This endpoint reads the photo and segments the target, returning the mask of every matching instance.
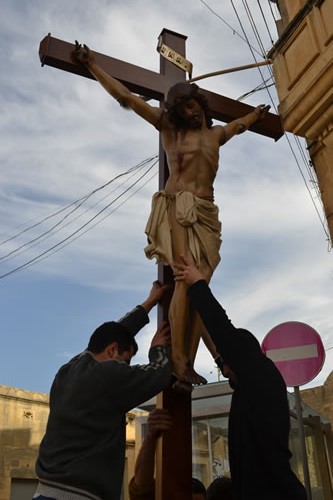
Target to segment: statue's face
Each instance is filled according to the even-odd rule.
[[[203,111],[199,103],[193,98],[189,98],[191,99],[187,99],[178,105],[177,111],[179,115],[188,125],[188,129],[200,129],[203,124]]]

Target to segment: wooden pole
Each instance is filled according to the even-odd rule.
[[[170,387],[157,396],[157,407],[167,409],[172,417],[173,423],[171,429],[160,438],[157,448],[156,459],[156,500],[182,500],[191,498],[192,458],[192,434],[191,393],[180,393]],[[180,81],[185,81],[186,75],[184,71],[161,56],[160,61],[160,73],[165,76],[171,85]],[[170,31],[163,30],[160,36],[161,42],[173,48],[176,52],[185,57],[185,43],[186,37],[182,38]],[[160,153],[159,189],[163,189],[169,175],[169,171],[163,148],[160,140],[159,155]],[[158,277],[161,282],[173,285],[173,274],[171,268],[158,264]],[[158,324],[168,318],[169,300],[166,300],[158,311]]]

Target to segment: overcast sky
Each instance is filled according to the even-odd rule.
[[[262,58],[262,49],[254,35],[242,2],[186,0],[179,2],[80,0],[49,2],[41,0],[3,0],[0,21],[0,45],[2,68],[0,77],[1,173],[0,289],[1,315],[0,384],[47,393],[56,370],[73,355],[85,348],[90,334],[102,322],[118,318],[146,297],[157,271],[155,263],[146,259],[143,251],[146,241],[144,230],[153,193],[158,189],[157,166],[153,159],[158,153],[158,132],[135,115],[122,109],[96,82],[40,64],[38,55],[39,43],[48,34],[72,43],[76,39],[97,51],[158,72],[160,59],[155,47],[163,27],[187,36],[187,57],[193,64],[193,76],[251,63]],[[210,285],[236,326],[247,328],[261,341],[274,326],[289,321],[299,321],[312,326],[321,336],[326,352],[326,361],[320,373],[307,387],[321,385],[331,371],[333,358],[332,259],[316,189],[306,169],[307,155],[303,140],[290,135],[277,141],[248,132],[233,139],[221,149],[220,168],[215,185],[215,196],[223,226],[221,261]],[[272,84],[270,69],[264,67],[201,80],[202,87],[236,99],[267,81]],[[277,38],[269,1],[263,0],[250,9],[264,48],[267,52]],[[217,372],[209,354],[200,346],[196,362],[197,370],[211,381],[217,381]],[[139,339],[140,350],[133,362],[146,362],[150,339],[156,328],[156,318],[153,312],[150,325],[141,332]],[[253,105],[265,103],[277,106],[278,100],[273,86],[249,95],[243,102]]]

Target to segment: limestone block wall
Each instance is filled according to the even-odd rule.
[[[34,470],[39,444],[44,434],[49,411],[48,408],[48,395],[0,385],[0,498],[6,500],[10,498],[11,482],[11,478],[30,479],[36,478]]]
[[[285,130],[310,139],[318,139],[320,135],[332,125],[333,111],[332,105],[333,99],[332,87],[333,77],[333,0],[308,0],[303,7],[288,25],[269,55],[273,60],[273,70],[280,103],[279,112],[283,120]]]
[[[301,397],[304,402],[309,406],[327,418],[330,422],[333,430],[333,373],[332,371],[322,386],[320,386],[303,390],[301,392]]]
[[[41,393],[0,385],[0,500],[9,500],[11,496],[11,484],[12,478],[24,480],[36,479],[35,470],[35,462],[37,458],[39,445],[44,435],[49,412],[49,401],[48,394]],[[124,477],[125,486],[134,473],[135,455],[135,416],[143,413],[134,410],[127,414],[126,439],[126,461]],[[124,499],[128,500],[127,487],[124,487]]]
[[[287,25],[295,16],[304,5],[306,2],[306,0],[279,0],[277,1],[279,10],[283,19],[284,25]]]

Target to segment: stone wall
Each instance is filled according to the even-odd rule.
[[[324,416],[330,421],[333,430],[333,371],[332,371],[322,386],[306,389],[301,391],[301,397],[305,404],[316,410],[319,413]]]
[[[48,395],[0,385],[0,426],[1,430],[0,439],[0,498],[3,500],[10,500],[11,482],[12,478],[27,479],[36,479],[34,468],[40,441],[44,433],[49,412],[48,407]]]
[[[40,442],[44,435],[49,412],[49,401],[48,394],[41,393],[0,385],[0,500],[11,500],[11,485],[13,479],[20,480],[23,484],[25,479],[28,483],[37,480],[35,473],[35,463]],[[142,416],[142,412],[133,411],[127,414],[126,439],[126,461],[124,477],[125,485],[134,473],[135,455],[135,417],[138,413]],[[128,500],[127,488],[124,488],[124,500]]]

